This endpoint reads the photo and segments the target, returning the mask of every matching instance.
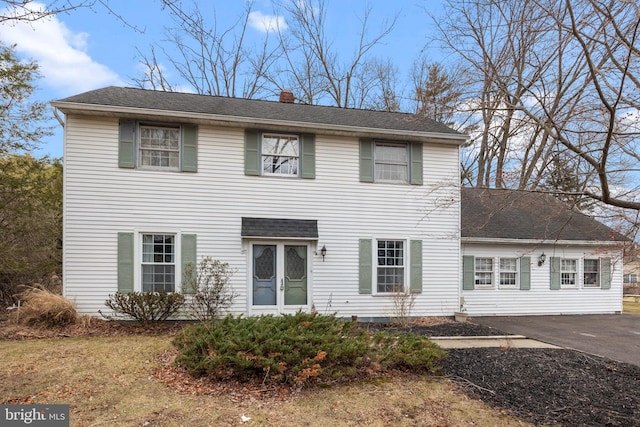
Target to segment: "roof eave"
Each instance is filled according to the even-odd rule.
[[[60,101],[52,101],[52,106],[66,114],[103,115],[114,117],[133,117],[147,119],[178,119],[184,121],[229,127],[266,127],[272,130],[293,130],[315,132],[322,128],[323,133],[337,135],[358,135],[362,137],[371,136],[381,138],[387,137],[392,138],[400,137],[417,141],[455,145],[460,145],[468,141],[468,136],[461,134],[399,130],[327,124],[262,118],[258,118],[193,112],[185,112],[169,110],[161,110],[141,108],[79,103]]]
[[[515,244],[538,245],[551,245],[584,246],[617,246],[626,243],[625,241],[614,241],[616,240],[606,241],[578,240],[563,240],[541,239],[528,239],[506,238],[492,238],[470,237],[462,237],[461,239],[462,243],[497,244]]]

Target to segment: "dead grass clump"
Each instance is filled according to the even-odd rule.
[[[78,314],[73,303],[66,299],[62,296],[43,289],[33,288],[29,288],[21,294],[22,305],[14,314],[16,321],[22,324],[33,326],[51,327],[67,325],[75,323],[78,319]]]

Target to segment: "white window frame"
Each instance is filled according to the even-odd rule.
[[[142,267],[143,261],[143,235],[171,235],[175,236],[175,242],[174,246],[175,254],[175,275],[174,292],[182,292],[182,236],[183,232],[179,230],[160,227],[159,228],[147,229],[134,229],[134,239],[135,243],[134,254],[134,290],[138,292],[143,292],[143,271]]]
[[[494,257],[474,257],[474,287],[477,289],[495,289],[495,281],[496,263]],[[491,270],[479,269],[479,260],[485,261],[486,260],[490,261]],[[490,284],[478,283],[480,279],[479,279],[478,275],[480,274],[484,277],[490,277]]]
[[[266,132],[261,133],[260,142],[260,173],[264,176],[269,176],[291,178],[296,178],[300,177],[301,169],[301,140],[300,135],[274,132]],[[286,138],[290,139],[295,138],[297,149],[297,155],[293,156],[279,156],[273,153],[265,153],[265,146],[264,142],[266,137]],[[275,157],[288,157],[290,162],[292,158],[295,159],[295,173],[269,172],[265,172],[265,162],[266,158],[272,158]]]
[[[583,261],[583,271],[581,276],[583,281],[583,286],[586,288],[601,288],[601,275],[602,271],[601,260],[598,258],[584,258]],[[587,261],[596,261],[597,271],[586,271]],[[586,280],[586,274],[593,274],[596,274],[596,284],[588,284]]]
[[[409,275],[408,261],[410,256],[409,252],[408,239],[396,238],[390,237],[392,238],[379,238],[373,239],[373,273],[373,295],[379,295],[384,296],[395,295],[399,292],[406,292],[409,290],[408,273]],[[402,289],[394,291],[380,291],[379,288],[378,274],[379,268],[398,268],[398,266],[393,266],[387,267],[379,265],[378,246],[380,242],[402,242],[402,281],[403,279]]]
[[[520,258],[516,257],[500,257],[497,262],[498,276],[498,284],[500,288],[507,289],[518,289],[520,284]],[[514,284],[503,284],[502,281],[503,279],[502,274],[504,273],[514,274],[515,277]],[[510,260],[514,261],[515,270],[503,270],[502,261],[504,260]]]
[[[373,142],[374,162],[374,182],[384,183],[407,184],[411,182],[411,169],[410,144],[399,141],[394,141],[376,140]],[[392,161],[383,161],[379,159],[377,147],[388,146],[400,148],[404,148],[405,152],[406,162]],[[399,180],[379,178],[380,166],[384,165],[405,166],[406,168],[406,175],[405,179]]]
[[[560,284],[561,288],[577,288],[579,285],[579,273],[580,275],[579,266],[579,260],[574,258],[560,258]],[[565,274],[573,274],[574,279],[573,280],[574,283],[565,283]],[[575,265],[575,269],[573,270],[566,269],[565,262],[571,262]]]
[[[623,275],[623,283],[625,284],[629,284],[638,283],[638,277],[637,273],[628,273]]]
[[[182,144],[182,137],[181,126],[176,124],[149,123],[143,122],[137,124],[136,158],[137,167],[140,169],[174,171],[180,171],[181,158],[182,154],[181,150]],[[169,129],[177,131],[177,149],[149,148],[143,148],[142,143],[142,133],[144,128],[151,129]],[[151,151],[173,153],[177,153],[177,165],[173,166],[143,165],[143,151]]]

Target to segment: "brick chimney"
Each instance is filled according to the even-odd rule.
[[[279,102],[284,103],[294,103],[295,99],[293,93],[289,90],[284,90],[283,89],[279,97]]]

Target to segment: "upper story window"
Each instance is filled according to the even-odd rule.
[[[244,129],[244,174],[251,176],[270,176],[309,179],[315,179],[316,175],[315,168],[315,135],[304,133],[299,134],[293,133],[264,132],[254,129]]]
[[[401,184],[423,185],[423,144],[419,142],[385,141],[367,138],[361,138],[359,146],[359,178],[361,182],[373,182]]]
[[[177,125],[173,127],[163,126],[146,125],[140,124],[139,129],[139,144],[138,165],[141,167],[157,168],[175,170],[179,170],[180,166],[180,129]]]
[[[268,175],[297,177],[299,173],[300,148],[298,135],[288,135],[265,133],[262,137],[262,175]]]
[[[375,152],[374,156],[375,162],[374,169],[376,182],[409,183],[409,154],[408,145],[404,143],[380,142],[375,142]]]
[[[128,169],[147,169],[168,171],[197,172],[198,154],[198,126],[190,124],[180,124],[144,123],[131,119],[120,119],[119,124],[118,159],[118,167]]]

